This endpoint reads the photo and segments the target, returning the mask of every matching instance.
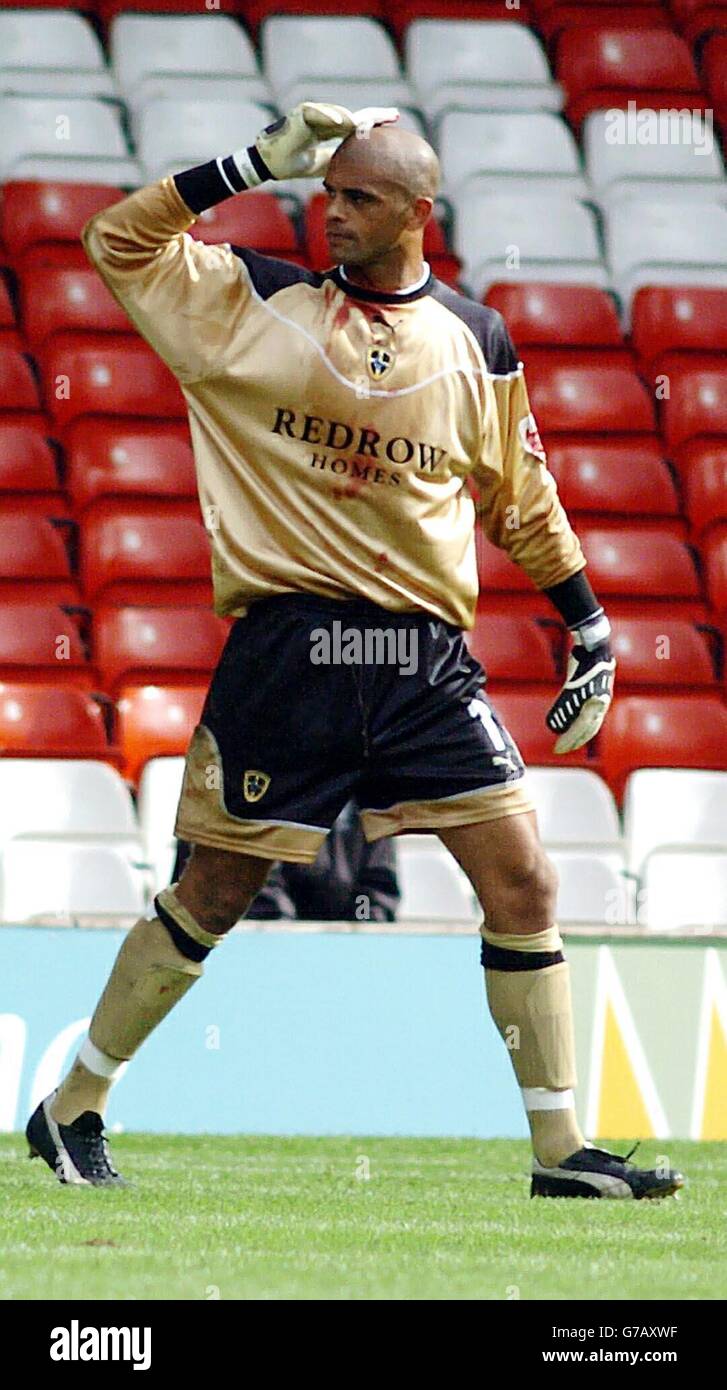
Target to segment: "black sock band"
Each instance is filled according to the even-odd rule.
[[[544,969],[563,962],[564,956],[561,950],[550,952],[539,952],[510,950],[494,946],[482,939],[481,962],[485,969],[511,972]]]
[[[162,905],[157,897],[154,901],[155,909],[160,920],[167,930],[173,942],[182,955],[198,964],[204,961],[210,953],[212,948],[204,946],[193,940],[179,925],[166,908]]]

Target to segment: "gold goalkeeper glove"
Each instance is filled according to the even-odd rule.
[[[354,113],[342,106],[325,103],[303,102],[259,134],[253,145],[234,153],[233,158],[247,188],[256,186],[269,178],[276,180],[323,177],[338,143],[355,132],[367,133],[375,125],[394,123],[400,113],[394,108],[370,107]]]

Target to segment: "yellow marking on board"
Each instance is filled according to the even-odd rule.
[[[711,1013],[709,1046],[702,1118],[701,1138],[707,1140],[727,1140],[727,1042],[717,1009],[713,1005]]]
[[[647,1109],[612,1003],[608,1001],[606,1005],[597,1133],[604,1138],[620,1138],[626,1136],[637,1138],[654,1137],[654,1131]]]

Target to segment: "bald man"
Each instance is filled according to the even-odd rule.
[[[579,746],[598,729],[609,703],[613,670],[608,623],[583,572],[585,561],[547,470],[518,361],[501,317],[437,282],[423,258],[423,234],[438,187],[438,161],[429,144],[392,124],[397,114],[304,103],[245,148],[143,189],[96,216],[83,231],[87,253],[130,319],[177,376],[187,402],[202,508],[211,541],[215,612],[236,618],[189,748],[175,832],[195,847],[180,881],[157,895],[154,911],[128,933],[71,1072],[28,1123],[31,1152],[41,1154],[64,1183],[118,1184],[102,1129],[108,1089],[148,1035],[200,977],[204,962],[259,892],[273,860],[312,863],[342,807],[355,796],[368,840],[413,830],[436,833],[464,867],[483,905],[482,953],[490,1011],[508,1046],[533,1135],[533,1195],[643,1197],[676,1191],[679,1174],[640,1170],[619,1157],[585,1145],[574,1110],[575,1067],[568,970],[555,920],[555,873],[542,850],[519,751],[483,692],[485,675],[464,644],[477,604],[473,486],[485,530],[549,596],[575,637],[566,685],[547,717],[562,752]],[[203,210],[268,180],[323,176],[332,267],[322,275],[242,248],[195,242],[187,232]]]

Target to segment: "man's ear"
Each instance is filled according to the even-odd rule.
[[[423,229],[432,215],[434,203],[432,198],[423,196],[416,198],[412,206],[411,229]]]

